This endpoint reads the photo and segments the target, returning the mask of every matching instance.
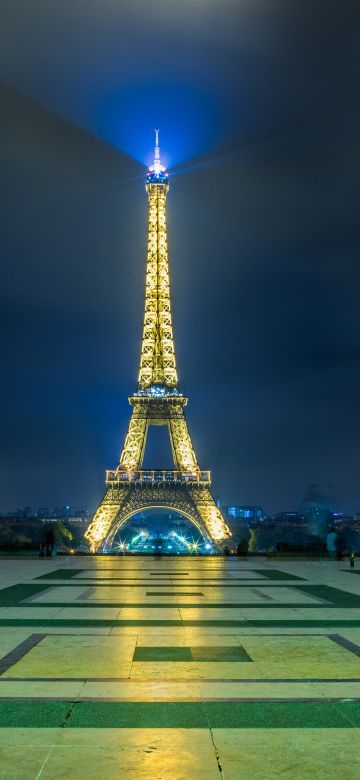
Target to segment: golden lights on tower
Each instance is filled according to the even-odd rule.
[[[218,544],[225,541],[231,534],[210,492],[210,472],[201,471],[196,458],[184,413],[188,399],[179,392],[172,323],[166,220],[166,199],[169,188],[168,176],[160,158],[159,131],[155,130],[156,140],[153,165],[148,168],[146,183],[149,208],[144,317],[137,390],[129,399],[132,409],[128,430],[117,469],[107,472],[107,491],[85,535],[93,551],[110,549],[114,537],[119,529],[135,512],[152,508],[170,508],[183,514],[196,525],[204,537]],[[149,471],[141,470],[149,425],[167,425],[169,433],[175,468],[174,470]]]

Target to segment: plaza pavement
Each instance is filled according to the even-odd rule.
[[[360,569],[350,570],[348,563],[280,560],[217,558],[61,557],[54,559],[0,559],[0,778],[6,780],[55,780],[59,778],[177,780],[271,780],[275,778],[353,780],[360,778]]]

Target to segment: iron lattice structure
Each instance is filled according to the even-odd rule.
[[[203,536],[219,546],[232,536],[211,494],[210,471],[200,471],[183,411],[188,399],[179,392],[172,326],[166,220],[166,197],[169,189],[167,174],[160,161],[160,153],[156,131],[155,159],[147,174],[146,185],[149,202],[149,209],[144,322],[137,390],[129,399],[132,411],[127,434],[117,469],[106,473],[106,492],[85,535],[93,552],[110,550],[115,535],[122,525],[135,513],[152,508],[168,508],[181,513],[195,525]],[[141,470],[149,425],[168,425],[175,470]]]

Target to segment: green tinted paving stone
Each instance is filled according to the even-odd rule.
[[[134,662],[139,661],[143,662],[152,661],[174,662],[179,661],[192,661],[191,648],[182,646],[169,647],[159,646],[161,647],[151,646],[147,647],[141,646],[136,646],[133,659]]]
[[[53,571],[52,571],[39,576],[35,579],[70,579],[76,577],[77,575],[86,571],[86,569],[58,569]]]
[[[334,704],[339,711],[345,716],[349,719],[353,726],[360,727],[360,701],[342,701],[340,702],[334,702]]]
[[[191,647],[191,652],[192,660],[197,661],[212,662],[210,661],[229,662],[252,662],[251,658],[242,646],[198,646],[196,647]]]
[[[183,591],[179,592],[171,591],[155,591],[153,592],[146,592],[146,596],[196,596],[203,596],[204,594],[199,592],[195,592]],[[139,605],[134,605],[137,606]]]
[[[199,702],[194,703],[186,702],[153,702],[149,703],[137,702],[79,702],[74,708],[66,726],[73,728],[209,728],[203,703]]]
[[[179,661],[184,662],[189,662],[193,661],[200,662],[222,661],[229,662],[233,661],[238,662],[251,662],[252,660],[243,648],[239,646],[199,646],[195,647],[175,646],[176,647],[152,646],[147,647],[141,646],[135,648],[133,660],[143,662],[162,662],[175,662]]]
[[[306,578],[295,575],[286,573],[282,571],[274,569],[262,570],[263,569],[258,570],[254,569],[252,571],[262,577],[272,580],[304,580]]]
[[[360,596],[343,590],[325,585],[298,585],[293,586],[296,590],[325,600],[330,602],[329,606],[340,607],[355,608],[360,607]]]
[[[83,702],[40,701],[32,702],[17,700],[0,701],[0,726],[12,728],[174,728],[355,728],[359,725],[360,709],[358,702],[340,702],[334,703],[329,701],[303,702],[298,701],[276,702],[272,701],[258,702],[108,702],[101,701]]]
[[[22,600],[38,594],[48,589],[48,585],[37,584],[21,584],[10,586],[0,590],[0,606],[17,606]]]
[[[350,721],[346,712],[341,706],[335,706],[331,701],[303,702],[297,701],[277,702],[205,702],[205,707],[211,728],[350,728],[356,726],[355,722]]]
[[[267,712],[262,702],[259,709],[250,711],[242,703],[220,704],[195,702],[153,702],[149,703],[107,702],[86,702],[76,705],[67,723],[68,727],[127,728],[206,728],[210,726],[220,728],[226,727],[243,728],[247,727],[262,728],[270,727],[269,718],[273,717],[273,711]],[[349,722],[336,711],[333,718],[326,717],[326,713],[311,713],[306,714],[306,723],[310,727],[324,722],[324,715],[326,725],[349,727]],[[289,712],[277,712],[277,726],[286,726]]]
[[[20,699],[9,701],[0,700],[0,727],[5,728],[54,728],[61,727],[65,722],[71,711],[73,703],[64,701],[38,701],[34,702],[21,700]]]

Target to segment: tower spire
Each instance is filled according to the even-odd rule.
[[[154,160],[154,166],[156,163],[160,164],[160,156],[159,137],[159,129],[155,129],[155,141]]]
[[[158,182],[167,181],[167,176],[165,171],[165,167],[161,163],[160,155],[159,138],[159,129],[154,129],[155,137],[154,160],[153,165],[149,167],[148,177],[152,177],[152,180]]]

